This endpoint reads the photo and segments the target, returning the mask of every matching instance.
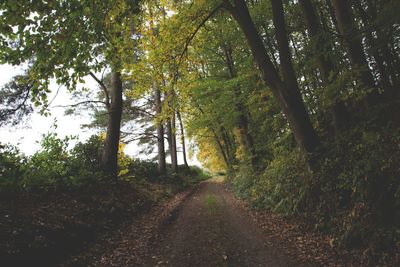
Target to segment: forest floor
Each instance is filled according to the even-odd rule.
[[[339,255],[329,246],[329,237],[319,235],[303,228],[301,223],[290,221],[267,212],[257,212],[248,208],[244,202],[234,197],[226,183],[220,178],[215,178],[197,185],[194,189],[179,194],[162,205],[157,207],[137,221],[103,238],[103,241],[91,247],[83,254],[76,257],[65,266],[79,264],[97,266],[334,266],[347,265],[341,260],[347,260],[343,255]]]
[[[331,246],[332,238],[312,230],[306,222],[295,218],[283,218],[268,211],[256,211],[250,208],[246,202],[235,197],[230,190],[229,185],[220,177],[202,182],[185,191],[171,189],[168,194],[165,185],[145,184],[139,187],[130,187],[126,184],[122,184],[116,188],[104,188],[100,187],[85,194],[80,193],[75,196],[56,196],[50,204],[48,198],[32,201],[32,197],[28,198],[1,202],[0,239],[0,257],[2,266],[208,266],[373,266],[367,262],[358,261],[363,254],[336,250]],[[7,264],[7,259],[14,263]]]

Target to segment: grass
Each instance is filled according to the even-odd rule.
[[[216,200],[215,196],[211,194],[207,194],[204,201],[205,201],[205,205],[207,209],[208,213],[208,214],[212,215],[216,213],[217,207]]]

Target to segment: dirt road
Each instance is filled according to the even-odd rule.
[[[224,184],[216,178],[198,186],[197,190],[184,202],[171,222],[163,228],[160,234],[154,238],[149,246],[151,248],[147,253],[145,266],[286,266],[291,265],[288,260],[281,256],[263,240],[261,229],[251,220],[246,211],[237,206],[231,193],[226,190]]]
[[[328,266],[363,266],[356,264],[345,264],[344,259],[352,263],[350,255],[345,253],[339,254],[329,246],[330,237],[308,229],[304,224],[295,220],[288,220],[270,212],[250,210],[245,202],[234,197],[223,180],[216,178],[197,185],[194,189],[179,193],[161,205],[155,207],[144,216],[137,218],[132,222],[96,242],[81,255],[72,258],[73,260],[61,266],[171,266],[175,267],[184,266],[202,266],[206,267],[221,266]]]

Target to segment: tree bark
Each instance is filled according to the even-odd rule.
[[[361,39],[358,34],[358,30],[353,21],[353,16],[351,8],[348,0],[331,0],[334,10],[336,18],[338,25],[339,33],[342,35],[353,69],[360,69],[360,83],[367,88],[372,89],[376,88],[374,79],[372,74],[369,68],[367,60],[362,43]],[[373,104],[374,100],[372,98],[374,94],[369,94],[369,98],[368,102]]]
[[[229,160],[227,153],[224,149],[223,145],[218,136],[213,128],[211,128],[211,130],[214,136],[215,140],[216,141],[221,154],[222,154],[224,161],[228,169],[228,171],[231,171],[233,168],[232,164]]]
[[[301,5],[306,19],[308,31],[309,31],[310,37],[316,40],[315,50],[319,53],[318,57],[319,69],[321,73],[321,78],[326,85],[330,83],[329,75],[334,72],[334,65],[332,61],[327,57],[320,53],[330,48],[330,44],[325,41],[322,35],[323,35],[320,26],[319,20],[316,13],[312,3],[310,0],[299,0]],[[324,47],[329,47],[325,50]]]
[[[327,8],[328,13],[329,13],[332,24],[332,28],[335,29],[337,30],[335,31],[339,31],[338,28],[338,23],[335,15],[334,8],[333,8],[331,0],[325,0],[325,1]],[[322,10],[320,10],[321,12],[322,13]],[[320,16],[323,17],[322,15]]]
[[[104,171],[117,178],[118,170],[118,154],[120,135],[120,131],[122,112],[123,101],[122,97],[123,91],[122,87],[121,74],[118,72],[112,72],[111,89],[110,95],[111,101],[110,106],[108,110],[108,123],[103,154],[102,157],[102,163]]]
[[[325,85],[326,86],[333,82],[337,76],[337,73],[334,68],[334,63],[329,57],[325,55],[324,51],[328,51],[332,50],[330,42],[324,38],[320,22],[311,0],[300,0],[301,5],[305,16],[310,37],[316,41],[315,46],[315,50],[318,54],[317,58],[319,71],[320,71],[322,80]],[[331,110],[333,125],[337,134],[340,131],[344,124],[346,117],[347,111],[345,106],[343,102],[339,100],[334,103]]]
[[[175,112],[173,106],[174,97],[174,93],[171,89],[171,91],[166,93],[165,96],[165,101],[167,101],[169,114],[169,118],[166,120],[167,130],[167,138],[168,142],[171,161],[171,166],[173,174],[174,173],[178,173],[177,151],[176,140],[176,127]]]
[[[171,137],[172,143],[172,148],[171,159],[172,169],[174,173],[178,173],[178,165],[177,154],[177,150],[176,131],[176,119],[175,112],[173,112],[171,119],[171,127],[172,133]]]
[[[234,140],[231,139],[233,139],[229,133],[225,128],[226,127],[221,126],[220,129],[221,134],[223,142],[223,143],[225,146],[227,156],[229,161],[231,165],[232,166],[236,164],[237,164],[236,151],[236,147],[234,144]]]
[[[379,74],[378,78],[386,96],[390,100],[396,97],[396,93],[398,82],[397,83],[395,71],[399,68],[393,67],[395,57],[391,56],[390,57],[389,40],[384,32],[386,27],[380,28],[374,24],[377,20],[377,6],[372,3],[372,1],[366,1],[368,6],[368,11],[366,11],[360,1],[354,1],[354,6],[358,13],[364,26],[363,30],[369,47],[369,51],[375,60],[377,71]],[[375,30],[376,32],[376,37],[371,33]]]
[[[181,111],[177,110],[177,115],[180,127],[181,135],[182,151],[183,155],[184,165],[187,167],[189,167],[187,160],[186,149],[186,144],[184,130],[183,122],[181,116],[180,112]]]
[[[275,29],[275,33],[279,54],[280,66],[283,78],[283,80],[289,88],[293,88],[293,91],[300,91],[298,84],[296,75],[293,67],[292,56],[289,45],[288,35],[286,29],[286,25],[284,15],[283,4],[281,0],[271,0],[272,12],[273,22]]]
[[[173,127],[173,123],[176,122],[171,119],[173,118],[169,118],[166,123],[167,127],[167,136],[169,148],[170,155],[171,161],[171,167],[173,172],[176,173],[178,172],[177,158],[176,145],[176,137],[174,131],[175,127]]]
[[[164,129],[163,122],[161,121],[157,121],[157,137],[158,159],[158,170],[160,175],[164,175],[164,177],[167,173],[166,166],[166,158],[164,136]],[[154,89],[155,93],[155,104],[156,118],[158,118],[162,112],[162,108],[161,93],[158,87],[156,85]]]
[[[247,6],[245,0],[235,0],[233,5],[227,0],[225,0],[225,7],[232,15],[238,23],[246,38],[252,51],[254,59],[262,73],[263,81],[269,86],[288,120],[289,124],[297,143],[303,152],[312,154],[316,151],[319,145],[319,139],[311,123],[298,87],[292,87],[282,81],[272,63],[263,44],[262,40],[252,20]]]

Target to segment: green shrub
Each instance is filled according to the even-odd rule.
[[[141,180],[145,180],[155,182],[160,182],[162,178],[159,176],[157,163],[149,161],[137,159],[132,159],[127,166],[129,175],[132,179]]]
[[[298,151],[295,150],[290,152],[286,151],[281,151],[261,174],[253,174],[250,168],[240,168],[240,172],[235,177],[232,183],[235,190],[238,195],[249,200],[254,207],[261,209],[269,209],[285,215],[292,215],[304,210],[304,207],[311,183],[311,177],[304,159]]]
[[[326,220],[321,220],[321,226],[328,224],[334,225],[334,229],[343,245],[356,247],[365,243],[376,244],[377,235],[384,237],[400,240],[399,236],[400,214],[400,183],[398,162],[400,162],[399,137],[399,132],[393,129],[386,128],[378,131],[357,129],[350,132],[343,138],[331,143],[326,150],[330,152],[321,166],[320,177],[320,187],[321,201],[316,210],[317,216]]]
[[[0,145],[0,191],[8,192],[12,191],[19,186],[20,178],[24,172],[26,162],[26,158],[16,147],[9,145]]]
[[[61,139],[53,132],[43,136],[43,138],[40,143],[41,149],[29,157],[24,156],[15,148],[11,146],[2,146],[0,156],[0,191],[55,191],[62,188],[67,188],[86,185],[92,183],[102,180],[105,176],[100,170],[100,160],[102,143],[99,137],[93,136],[85,143],[78,143],[71,151],[68,148],[73,137],[68,137]]]
[[[326,144],[318,164],[313,173],[309,170],[307,163],[298,150],[289,148],[283,144],[275,149],[274,158],[260,174],[256,174],[247,166],[241,166],[232,179],[232,184],[236,194],[250,201],[255,208],[268,209],[286,215],[297,215],[306,216],[318,229],[326,231],[335,235],[337,244],[349,247],[369,246],[375,249],[381,249],[388,248],[400,239],[400,181],[399,176],[400,148],[400,133],[394,129],[388,128],[376,130],[366,130],[360,127]]]
[[[212,176],[207,172],[205,171],[201,168],[197,166],[193,166],[187,167],[183,165],[179,165],[179,173],[178,175],[181,180],[182,184],[184,187],[189,186],[191,186],[205,180],[209,179]]]
[[[76,144],[74,148],[70,152],[70,159],[69,166],[71,173],[69,180],[70,185],[78,185],[82,186],[88,184],[100,181],[107,178],[101,169],[101,159],[102,153],[103,143],[100,137],[96,135],[92,135],[86,142],[80,142]]]
[[[55,133],[50,133],[44,136],[40,143],[41,149],[30,157],[27,162],[25,167],[25,171],[21,180],[21,186],[30,190],[55,190],[57,187],[64,186],[68,183],[67,179],[70,174],[69,163],[69,153],[67,150],[71,138],[67,137],[63,140],[59,139]]]

